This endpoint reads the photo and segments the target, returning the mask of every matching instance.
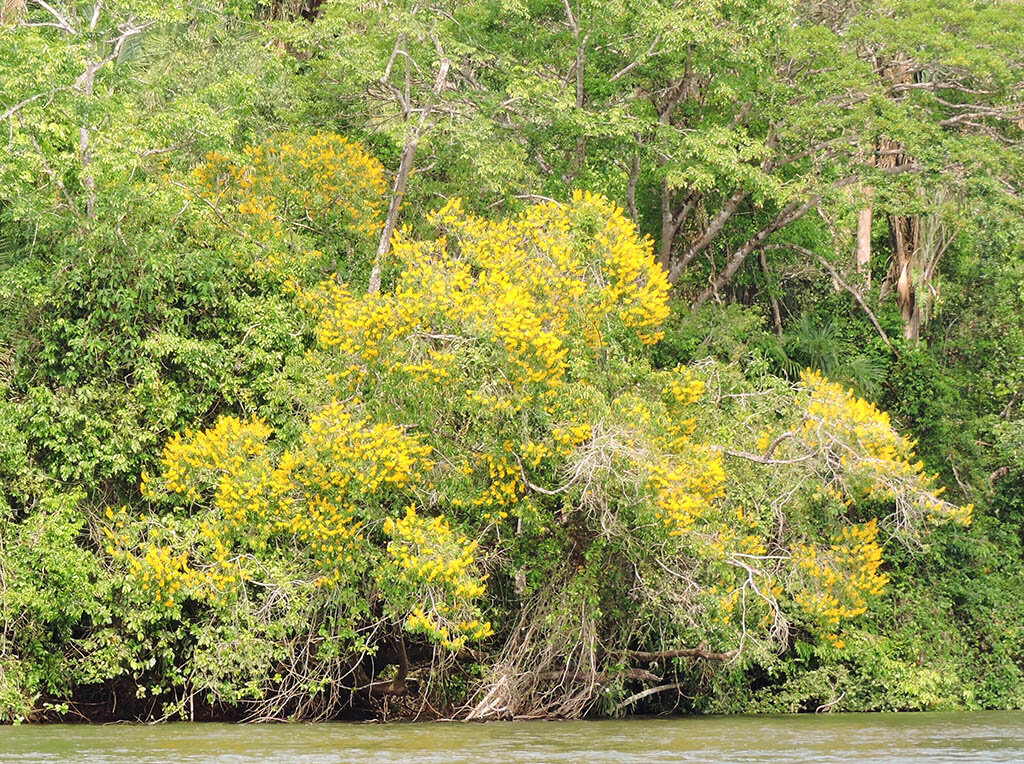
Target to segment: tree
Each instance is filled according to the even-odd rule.
[[[884,413],[812,372],[794,386],[754,393],[755,404],[697,406],[709,384],[728,385],[717,368],[653,370],[644,358],[667,315],[668,277],[623,210],[601,197],[576,192],[570,204],[541,203],[508,220],[492,222],[466,213],[456,199],[432,215],[435,238],[396,236],[394,253],[403,267],[393,291],[357,294],[332,279],[305,295],[319,319],[319,396],[299,438],[275,444],[262,421],[223,418],[212,428],[173,437],[162,454],[160,474],[145,478],[145,493],[165,509],[151,521],[110,514],[111,554],[125,566],[124,591],[153,591],[159,620],[178,619],[197,606],[212,623],[257,620],[256,635],[272,633],[270,601],[297,597],[296,586],[333,614],[313,639],[289,628],[288,681],[273,678],[273,662],[241,665],[260,713],[280,714],[303,691],[301,707],[330,714],[347,695],[340,691],[406,693],[412,654],[428,655],[430,641],[457,658],[470,642],[490,639],[496,646],[477,690],[468,717],[585,714],[604,688],[662,680],[644,665],[670,659],[739,660],[786,646],[790,628],[816,635],[839,651],[843,624],[860,615],[885,587],[878,524],[913,542],[929,521],[970,523],[971,509],[944,502]],[[390,655],[399,672],[390,683],[375,679],[368,660],[373,655]],[[180,675],[184,695],[210,690],[207,677]],[[729,446],[708,439],[723,416],[734,422]],[[727,460],[769,469],[761,474],[738,468],[742,489],[727,478]],[[785,431],[747,431],[751,424],[773,421]],[[854,523],[855,513],[887,508],[881,516]]]

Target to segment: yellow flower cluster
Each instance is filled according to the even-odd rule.
[[[326,282],[318,298],[321,320],[317,336],[322,344],[368,361],[395,356],[394,345],[400,341],[488,342],[496,361],[514,373],[509,381],[520,388],[535,384],[556,388],[565,374],[569,338],[581,334],[600,346],[613,318],[637,332],[643,342],[655,342],[660,335],[659,326],[668,314],[668,281],[654,259],[650,241],[638,239],[634,224],[613,204],[592,194],[576,194],[571,205],[548,203],[533,206],[515,219],[493,222],[464,213],[460,200],[452,200],[430,218],[445,232],[433,241],[418,241],[400,233],[395,236],[393,252],[405,267],[393,294],[355,296],[344,286]],[[436,374],[436,359],[426,372]]]
[[[725,496],[725,473],[721,455],[708,448],[693,447],[686,456],[665,457],[649,465],[648,485],[655,493],[655,518],[662,522],[670,535],[682,535],[692,528],[697,521],[707,516],[717,500]]]
[[[253,457],[261,455],[265,450],[265,442],[272,432],[259,418],[243,421],[235,417],[220,417],[213,428],[198,432],[187,431],[173,435],[165,447],[161,460],[163,469],[162,478],[165,489],[177,493],[183,493],[193,500],[199,499],[198,487],[204,481],[220,475],[236,473],[244,469]],[[142,493],[147,496],[149,477],[145,472],[142,477]]]
[[[926,475],[923,463],[914,457],[914,444],[894,429],[887,413],[823,377],[819,372],[809,370],[802,373],[798,392],[803,399],[806,412],[799,435],[806,447],[828,451],[837,458],[843,471],[843,481],[849,488],[874,498],[896,500],[898,504],[916,508],[934,522],[955,522],[965,525],[970,524],[973,505],[958,506],[941,499],[941,489],[933,490],[934,476]],[[759,444],[768,442],[769,434],[763,432]]]
[[[483,509],[482,517],[486,520],[500,522],[508,517],[508,509],[516,504],[522,499],[525,490],[521,475],[521,468],[511,455],[512,447],[511,442],[505,442],[505,453],[497,455],[486,453],[472,455],[475,461],[486,467],[486,476],[482,481],[484,486],[477,496],[467,502],[456,499],[452,503],[455,507],[470,506]],[[530,449],[530,453],[535,455],[548,447],[537,444]],[[475,472],[471,467],[467,473],[471,475]]]
[[[820,625],[831,632],[825,635],[836,647],[842,647],[842,640],[834,633],[844,619],[852,619],[867,611],[868,597],[881,594],[889,580],[887,576],[879,572],[882,562],[881,548],[876,542],[878,521],[873,518],[870,522],[845,528],[828,549],[802,544],[793,548],[793,561],[798,575],[802,576],[803,585],[797,587],[794,599],[804,612]]]
[[[542,461],[552,455],[553,452],[551,448],[542,443],[527,442],[521,448],[521,456],[525,464],[534,469],[538,467]]]
[[[425,634],[447,648],[456,650],[465,645],[466,641],[483,639],[492,633],[490,623],[479,621],[479,612],[474,602],[485,592],[484,581],[474,575],[476,543],[454,533],[445,517],[440,516],[429,518],[419,515],[414,505],[409,505],[404,516],[396,520],[385,519],[384,530],[393,540],[387,545],[393,568],[388,574],[408,583],[417,591],[419,603],[413,607],[405,622],[406,630]]]
[[[705,383],[683,366],[670,371],[662,373],[661,404],[651,404],[632,392],[621,396],[615,401],[619,414],[635,425],[643,427],[651,423],[654,430],[649,436],[650,442],[660,448],[660,454],[645,459],[641,466],[646,470],[648,487],[654,494],[654,516],[672,536],[681,536],[693,528],[698,521],[711,519],[712,511],[718,509],[719,500],[725,496],[726,475],[721,454],[708,447],[692,443],[691,436],[695,427],[695,418],[684,418],[684,410],[698,401],[704,395]],[[731,529],[727,535],[713,534],[710,543],[712,554],[721,554],[733,536]]]
[[[418,480],[422,473],[432,466],[429,458],[432,450],[418,435],[408,435],[400,428],[385,422],[370,423],[367,418],[356,419],[339,401],[334,401],[313,417],[303,439],[310,452],[310,460],[306,467],[315,475],[313,486],[337,495],[354,488],[361,494],[373,493],[386,484],[400,488]]]
[[[174,606],[174,596],[184,588],[190,588],[197,583],[197,574],[188,564],[188,555],[184,553],[175,555],[169,547],[150,544],[142,557],[129,556],[128,560],[129,568],[139,581],[144,592],[151,592],[155,601],[169,608]]]
[[[357,562],[356,558],[364,540],[361,523],[357,518],[357,506],[345,494],[351,477],[336,470],[324,470],[315,454],[304,450],[299,452],[285,451],[267,478],[265,470],[251,477],[251,481],[260,487],[268,512],[260,515],[264,528],[271,533],[284,534],[308,545],[313,561],[325,574],[316,581],[319,586],[340,582],[343,572],[351,571]]]
[[[283,534],[307,545],[312,559],[324,572],[319,584],[336,583],[359,562],[357,553],[364,540],[359,513],[359,503],[388,489],[397,490],[410,486],[430,467],[430,446],[394,426],[356,418],[335,400],[312,418],[299,448],[283,452],[275,463],[265,446],[271,432],[261,421],[223,417],[209,430],[175,436],[167,443],[161,461],[162,473],[156,480],[145,476],[144,490],[150,495],[164,491],[181,494],[196,502],[208,488],[212,490],[215,519],[202,525],[202,555],[212,560],[210,577],[205,583],[222,584],[214,568],[225,563],[228,549],[265,544],[268,537]],[[132,572],[143,575],[144,568],[132,565]]]
[[[683,366],[678,366],[672,372],[671,377],[663,387],[662,394],[674,404],[681,407],[689,406],[697,402],[704,394],[707,385],[703,380],[695,376],[691,370]]]
[[[638,331],[644,342],[654,343],[662,336],[660,326],[668,315],[667,293],[669,288],[666,274],[654,260],[651,240],[639,238],[635,224],[618,206],[599,195],[577,190],[568,206],[552,202],[534,205],[516,219],[494,223],[464,213],[460,200],[454,199],[430,218],[457,240],[463,260],[490,270],[487,286],[514,287],[532,297],[531,313],[543,322],[565,323],[581,298],[589,309],[582,328],[600,344],[605,326],[600,322],[615,314],[625,325]]]
[[[551,434],[557,453],[563,456],[568,455],[575,451],[578,446],[588,440],[592,434],[592,426],[588,423],[583,423],[562,425],[554,427]]]
[[[237,163],[219,152],[210,152],[205,163],[192,171],[208,198],[214,199],[226,194],[234,201],[239,212],[269,226],[279,226],[284,214],[309,221],[314,226],[321,225],[338,216],[346,216],[354,230],[370,235],[379,231],[387,187],[383,165],[360,144],[336,134],[320,133],[309,136],[284,133],[274,136],[259,144],[243,149],[243,161]]]
[[[177,552],[170,544],[156,543],[163,536],[174,536],[157,524],[149,523],[150,543],[134,544],[125,527],[129,519],[126,506],[116,511],[108,507],[106,511],[107,524],[102,529],[108,540],[106,551],[114,559],[124,563],[140,594],[162,610],[172,608],[186,597],[207,601],[214,605],[221,602],[225,592],[237,579],[238,565],[228,559],[228,552],[218,537],[211,533],[206,523],[201,523],[200,532],[204,538],[216,538],[216,546],[211,563],[198,569],[191,564],[189,551]],[[137,519],[146,524],[148,518],[144,515]]]
[[[433,349],[427,349],[424,357],[415,360],[405,361],[391,361],[386,369],[393,374],[406,374],[414,378],[425,380],[435,383],[440,383],[451,376],[450,367],[456,360],[454,354]]]
[[[383,165],[360,144],[336,134],[322,133],[303,135],[285,133],[274,136],[259,144],[247,147],[238,161],[219,152],[209,152],[204,163],[192,171],[201,196],[223,215],[235,210],[255,240],[269,246],[269,251],[257,266],[289,274],[320,257],[321,252],[300,248],[294,252],[289,242],[292,233],[314,230],[328,238],[349,235],[368,240],[380,232],[387,188]]]

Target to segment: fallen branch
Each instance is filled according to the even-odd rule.
[[[790,459],[773,459],[769,457],[744,451],[739,451],[717,447],[714,449],[731,457],[742,458],[763,465],[787,465],[805,462],[814,458],[819,454],[816,452],[811,452],[801,456]]]
[[[1001,466],[989,475],[988,482],[993,485],[1001,480],[1011,473],[1011,468],[1008,466]]]
[[[682,682],[678,682],[658,686],[646,689],[636,693],[618,704],[615,708],[616,713],[631,705],[647,697],[666,691],[675,689],[676,690],[682,689],[684,685]]]
[[[409,662],[403,636],[399,632],[395,647],[398,669],[395,677],[390,682],[382,683],[372,683],[370,689],[371,696],[398,696],[407,694],[410,690],[406,682],[409,671]]]
[[[821,705],[817,707],[815,713],[821,713],[829,711],[832,707],[839,703],[845,696],[846,692],[845,691],[837,698],[827,703]]]
[[[710,651],[702,647],[652,652],[640,651],[633,651],[626,654],[639,662],[647,663],[684,657],[697,658],[708,660],[727,661],[737,656],[741,652],[738,648],[723,652]]]
[[[662,678],[645,669],[627,669],[607,675],[595,675],[584,672],[551,671],[538,673],[535,678],[539,681],[579,681],[602,685],[610,683],[618,679],[629,679],[648,682],[661,681]]]

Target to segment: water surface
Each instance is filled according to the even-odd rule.
[[[690,764],[821,764],[839,762],[894,764],[987,764],[1024,763],[1024,712],[989,712],[983,713],[861,714],[773,717],[699,717],[580,722],[335,724],[248,726],[220,724],[111,725],[103,726],[64,725],[0,727],[0,763],[35,764],[340,764],[350,762],[392,764],[461,764],[573,762],[599,764],[680,762]]]

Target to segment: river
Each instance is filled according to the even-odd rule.
[[[587,764],[683,762],[689,764],[822,764],[836,762],[892,764],[981,764],[1024,763],[1024,712],[810,715],[781,717],[698,717],[579,722],[332,724],[253,726],[218,724],[113,725],[65,725],[0,727],[0,763],[37,764],[337,764],[350,762],[392,764],[539,764],[543,762],[583,762]]]

